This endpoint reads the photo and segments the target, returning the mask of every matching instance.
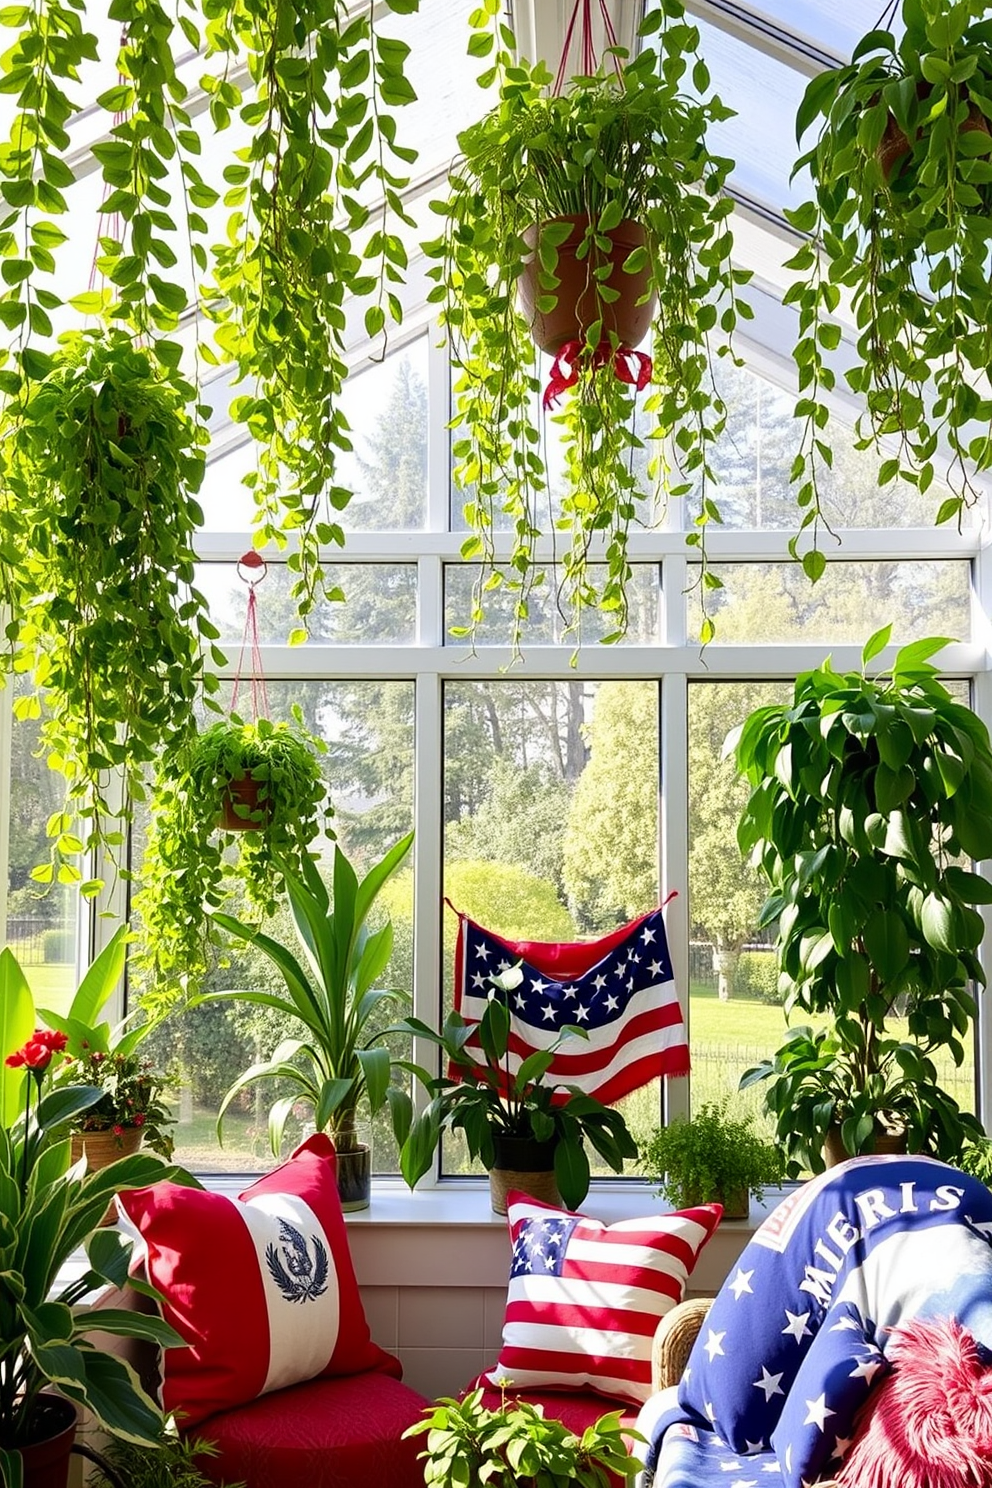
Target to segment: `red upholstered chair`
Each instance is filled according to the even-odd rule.
[[[511,1388],[506,1391],[507,1404],[518,1398],[543,1407],[545,1416],[559,1420],[578,1436],[605,1414],[618,1410],[622,1410],[621,1424],[623,1428],[633,1428],[637,1417],[639,1407],[613,1400],[593,1391],[560,1392],[527,1390],[515,1391]],[[499,1408],[503,1396],[500,1391],[486,1385],[485,1379],[481,1377],[468,1388],[483,1387],[483,1405],[488,1409],[494,1410]],[[611,1488],[629,1488],[630,1479],[622,1479],[611,1474],[609,1478]]]

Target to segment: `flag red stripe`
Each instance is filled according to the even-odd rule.
[[[556,1051],[553,1067],[554,1075],[563,1080],[594,1072],[608,1064],[615,1055],[618,1045],[628,1044],[639,1038],[666,1028],[679,1027],[682,1021],[681,1009],[673,991],[671,1002],[649,1009],[616,1026],[619,1037],[606,1047],[590,1050],[584,1041],[576,1041],[571,1046],[582,1051],[574,1054],[562,1050]],[[509,1052],[525,1059],[533,1051],[534,1045],[523,1040],[510,1028]]]
[[[598,1374],[641,1385],[645,1370],[645,1360],[621,1358],[610,1355],[586,1354],[579,1345],[572,1351],[563,1350],[559,1351],[519,1348],[504,1344],[500,1354],[499,1371],[513,1378],[515,1368],[522,1374],[526,1372],[542,1372],[566,1379],[570,1374],[576,1378],[575,1388],[583,1388],[587,1376]],[[575,1376],[577,1364],[581,1367],[581,1376]],[[634,1398],[642,1400],[647,1396],[639,1393]],[[568,1388],[567,1383],[555,1388]]]
[[[579,1302],[544,1302],[525,1300],[509,1301],[505,1311],[505,1323],[538,1324],[576,1330],[588,1329],[608,1333],[615,1332],[621,1321],[624,1333],[652,1339],[658,1326],[658,1312],[640,1312],[624,1307],[621,1315],[618,1308],[584,1306]]]
[[[651,1269],[652,1261],[647,1258],[642,1268],[635,1265],[616,1265],[605,1258],[598,1262],[573,1261],[570,1256],[564,1264],[562,1275],[565,1280],[593,1283],[601,1282],[632,1286],[654,1291],[681,1300],[680,1292],[683,1281],[670,1276],[658,1275]],[[686,1264],[688,1269],[692,1265],[691,1256]],[[685,1257],[675,1256],[675,1261],[681,1261]]]

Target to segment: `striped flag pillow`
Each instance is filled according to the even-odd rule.
[[[163,1296],[163,1315],[189,1345],[164,1352],[163,1397],[166,1410],[179,1413],[184,1428],[285,1386],[322,1376],[342,1376],[373,1370],[400,1375],[400,1363],[371,1340],[351,1260],[336,1183],[334,1146],[325,1134],[316,1134],[303,1143],[287,1161],[236,1197],[164,1182],[118,1196],[120,1205],[142,1234],[148,1278]]]
[[[485,1376],[492,1385],[508,1377],[515,1389],[593,1389],[618,1400],[642,1405],[651,1392],[651,1343],[658,1323],[684,1296],[686,1283],[702,1249],[718,1225],[723,1210],[719,1204],[610,1224],[558,1209],[515,1192],[508,1199],[508,1221],[513,1252],[499,1363]]]

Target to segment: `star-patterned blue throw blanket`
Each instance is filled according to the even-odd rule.
[[[644,1481],[660,1488],[758,1488],[799,1488],[835,1471],[852,1438],[854,1416],[886,1369],[886,1343],[892,1329],[914,1317],[955,1317],[992,1354],[992,1193],[977,1180],[932,1159],[915,1157],[861,1157],[829,1171],[793,1192],[759,1228],[717,1296],[696,1340],[676,1401],[657,1420],[658,1401],[646,1407],[642,1429],[651,1441]]]

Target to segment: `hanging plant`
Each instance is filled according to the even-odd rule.
[[[160,760],[150,802],[150,822],[135,908],[142,924],[142,942],[135,960],[141,973],[147,973],[146,1000],[159,1009],[182,993],[194,992],[208,963],[208,911],[220,908],[239,884],[259,920],[274,913],[287,867],[298,877],[314,842],[333,816],[319,762],[327,746],[305,728],[300,710],[294,707],[293,722],[244,721],[235,714],[218,721]],[[247,783],[254,789],[250,800],[237,790]]]
[[[143,772],[161,753],[181,748],[193,729],[193,705],[217,683],[204,673],[202,645],[218,635],[206,616],[206,602],[194,586],[193,533],[202,519],[195,495],[203,475],[205,431],[188,409],[192,389],[176,375],[168,375],[122,331],[101,329],[64,335],[44,377],[9,402],[0,425],[0,502],[3,524],[3,598],[8,610],[4,666],[29,675],[38,689],[14,704],[18,715],[41,717],[41,748],[67,781],[67,808],[54,821],[53,861],[32,872],[38,882],[77,882],[82,875],[71,857],[85,847],[116,847],[133,796],[140,793]]]
[[[992,24],[984,0],[901,0],[902,36],[889,29],[873,29],[855,46],[851,63],[820,74],[809,84],[796,118],[799,139],[818,126],[815,142],[796,164],[812,173],[815,198],[785,215],[810,238],[786,266],[802,275],[785,297],[799,308],[800,335],[796,348],[804,439],[793,469],[803,524],[813,542],[801,558],[810,578],[819,578],[825,564],[817,543],[824,522],[818,474],[833,458],[824,436],[828,415],[825,398],[837,384],[829,356],[842,342],[842,326],[833,316],[844,299],[856,325],[855,360],[845,377],[865,406],[857,427],[859,449],[875,445],[883,455],[880,484],[905,479],[925,493],[937,475],[952,489],[935,514],[937,523],[958,520],[978,496],[974,473],[992,468],[992,404],[986,375],[992,359],[992,289],[988,273],[992,187]],[[800,534],[791,549],[799,556]]]
[[[711,380],[713,355],[725,353],[738,317],[751,314],[736,292],[749,275],[731,266],[730,199],[723,193],[731,161],[709,154],[707,124],[731,115],[715,96],[701,102],[681,90],[689,67],[697,94],[706,94],[710,78],[679,0],[667,0],[641,24],[642,49],[632,61],[613,47],[604,66],[549,93],[553,79],[545,67],[516,61],[513,34],[486,10],[476,11],[470,53],[495,57],[481,84],[499,81],[499,103],[459,137],[460,159],[451,172],[447,199],[431,204],[444,219],[443,235],[424,247],[433,260],[430,300],[439,305],[455,368],[455,480],[468,495],[465,513],[471,532],[461,556],[482,563],[468,633],[481,619],[483,592],[505,582],[516,594],[514,645],[523,633],[531,590],[543,577],[536,553],[553,495],[536,420],[542,385],[535,337],[557,357],[543,399],[564,449],[564,491],[555,526],[565,537],[558,601],[576,634],[585,609],[599,607],[616,621],[608,640],[618,640],[627,626],[628,534],[641,493],[637,463],[649,447],[648,484],[668,495],[695,494],[693,542],[705,557],[706,527],[720,516],[710,493],[709,448],[724,426],[725,410]],[[493,537],[508,517],[514,538],[506,575],[496,569]],[[622,292],[633,287],[633,328],[615,319]],[[635,398],[646,388],[639,428],[634,430]],[[577,304],[566,307],[569,279],[575,280]],[[665,463],[667,435],[675,452],[674,469]]]

